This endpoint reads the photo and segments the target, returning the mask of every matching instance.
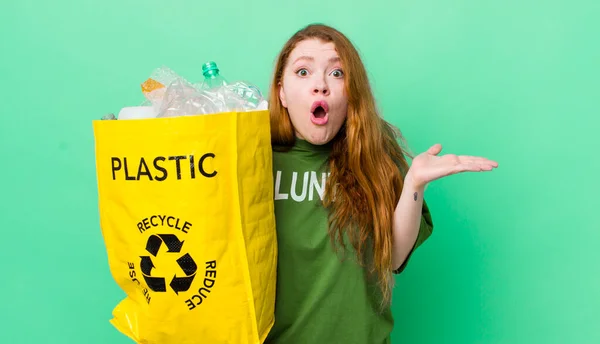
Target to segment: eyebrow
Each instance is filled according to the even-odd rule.
[[[302,60],[306,60],[311,61],[311,62],[315,60],[314,57],[304,55],[297,58],[294,62],[294,64],[299,61]],[[341,58],[338,56],[336,56],[329,59],[329,61],[330,63],[337,62],[341,61]]]

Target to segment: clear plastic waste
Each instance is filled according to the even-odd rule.
[[[142,92],[146,99],[145,105],[152,105],[157,109],[165,96],[166,86],[171,85],[171,84],[180,80],[184,82],[188,82],[185,79],[166,66],[162,66],[153,70],[149,78],[145,82],[141,84]]]
[[[147,113],[151,113],[153,118],[203,115],[235,111],[243,111],[264,110],[268,109],[268,103],[257,86],[246,81],[236,81],[229,83],[225,77],[221,75],[220,70],[215,62],[210,61],[202,65],[203,80],[199,83],[192,83],[165,66],[154,69],[149,78],[140,85],[145,99],[139,108],[145,108]],[[128,119],[132,117],[120,116],[116,119]],[[151,107],[152,111],[147,110]]]
[[[101,120],[115,120],[117,119],[113,113],[108,113],[110,114],[107,114],[101,117]]]
[[[154,107],[146,105],[148,106],[137,106],[123,107],[118,114],[117,117],[119,120],[132,119],[141,119],[156,118],[156,112]]]
[[[158,106],[157,117],[170,117],[196,115],[216,113],[228,111],[224,101],[207,92],[199,90],[182,79],[176,79],[165,90],[163,98],[159,100],[159,104],[153,104]]]
[[[231,110],[253,110],[259,108],[263,97],[258,87],[250,83],[243,81],[237,81],[230,84],[220,72],[220,70],[215,62],[211,61],[202,65],[202,71],[204,79],[199,88],[207,91],[211,94],[229,103],[227,107]]]
[[[247,82],[242,81],[239,81],[227,86],[230,89],[238,96],[244,100],[246,108],[251,109],[257,109],[265,105],[265,101],[261,92],[256,86]]]
[[[200,86],[200,89],[211,90],[219,88],[228,85],[227,80],[220,74],[220,70],[215,62],[210,61],[202,65],[202,73],[204,77],[203,81]]]

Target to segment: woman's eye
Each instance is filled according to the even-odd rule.
[[[342,70],[338,69],[337,69],[333,71],[332,74],[335,78],[341,78],[344,74]]]
[[[308,71],[307,70],[303,68],[303,69],[298,70],[296,73],[297,75],[302,76],[306,76],[308,75]]]

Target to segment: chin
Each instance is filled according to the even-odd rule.
[[[323,131],[314,131],[303,137],[309,142],[314,145],[323,145],[328,143],[333,139],[333,135],[331,135],[331,133]]]
[[[312,144],[317,146],[320,145],[324,145],[328,143],[329,141],[330,140],[322,139],[307,139],[308,142]]]

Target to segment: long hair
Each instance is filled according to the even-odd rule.
[[[298,43],[307,39],[316,39],[334,44],[344,69],[345,89],[348,99],[347,119],[333,141],[331,155],[328,162],[330,175],[325,186],[323,204],[329,211],[329,234],[333,243],[344,245],[344,234],[346,234],[355,250],[360,263],[369,262],[370,272],[375,273],[385,303],[390,300],[393,281],[392,271],[393,223],[394,213],[403,185],[403,175],[409,168],[404,156],[410,156],[397,142],[402,139],[400,132],[382,119],[378,112],[365,69],[358,52],[346,36],[334,28],[320,24],[311,24],[296,32],[285,44],[277,59],[270,90],[270,105],[272,142],[274,146],[291,147],[295,141],[295,132],[286,108],[282,104],[279,97],[279,87],[290,54]]]

